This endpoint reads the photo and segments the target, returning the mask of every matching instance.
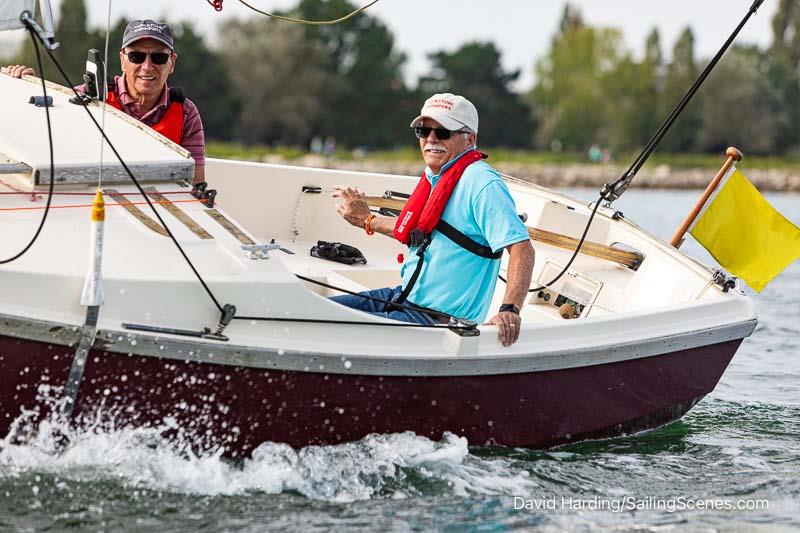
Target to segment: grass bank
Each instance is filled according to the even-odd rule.
[[[262,145],[247,146],[235,143],[211,141],[207,145],[207,153],[209,157],[258,161],[283,161],[290,162],[308,155],[309,151],[296,147],[273,147]],[[500,149],[485,149],[491,156],[492,161],[520,165],[557,165],[592,164],[585,154],[565,152],[556,153],[527,150]],[[393,150],[383,150],[373,151],[337,149],[333,157],[338,161],[380,162],[393,163],[414,163],[420,160],[420,152],[413,147],[406,147]],[[725,158],[724,153],[714,154],[663,154],[655,153],[647,163],[650,167],[664,165],[677,169],[718,169]],[[800,155],[779,157],[767,156],[749,156],[745,153],[745,165],[750,168],[795,170],[800,171]],[[632,162],[637,154],[616,154],[606,163],[621,166],[627,166]]]

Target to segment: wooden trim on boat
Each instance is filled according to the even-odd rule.
[[[166,229],[159,223],[151,218],[143,212],[135,205],[123,194],[113,189],[104,189],[104,193],[114,200],[120,205],[137,220],[153,231],[163,236],[168,236]]]
[[[144,191],[155,201],[199,238],[204,240],[213,239],[213,236],[209,233],[184,212],[163,195],[153,186],[144,187]]]
[[[227,231],[232,235],[243,245],[252,245],[257,244],[231,221],[216,209],[210,209],[204,211]]]
[[[642,254],[618,249],[602,244],[585,240],[579,253],[618,263],[632,269],[637,269],[643,259]],[[528,227],[528,232],[532,240],[567,250],[574,251],[579,243],[578,239],[561,234],[537,228]],[[405,200],[390,198],[368,196],[366,199],[369,205],[380,208],[402,210],[405,204]]]

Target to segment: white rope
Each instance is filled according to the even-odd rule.
[[[295,243],[300,234],[297,223],[297,220],[301,206],[301,204],[306,194],[310,193],[300,191],[301,192],[296,202],[291,219],[291,223],[292,243]],[[332,193],[337,190],[334,188],[321,188],[316,194],[327,193]]]
[[[98,189],[102,188],[103,163],[105,142],[102,133],[105,127],[106,103],[108,92],[107,80],[108,58],[111,16],[112,0],[108,0],[108,6],[107,23],[104,56],[104,62],[102,70],[102,79],[97,79],[98,93],[102,96],[101,115],[100,149],[100,162],[98,180]]]

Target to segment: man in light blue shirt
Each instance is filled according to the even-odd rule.
[[[443,315],[476,321],[485,321],[497,281],[500,265],[499,256],[505,248],[509,253],[507,285],[501,309],[487,322],[497,325],[501,342],[508,347],[518,339],[520,326],[519,310],[523,306],[530,284],[534,255],[527,230],[518,217],[513,199],[500,175],[475,154],[479,116],[471,102],[461,96],[446,93],[434,95],[426,101],[419,115],[412,123],[426,166],[424,178],[430,183],[430,201],[436,196],[437,187],[454,187],[438,219],[456,230],[455,238],[439,224],[428,234],[426,243],[411,241],[409,253],[401,269],[403,284],[395,288],[376,289],[363,294],[382,300],[401,301],[404,305],[387,309],[378,302],[353,295],[337,296],[333,300],[353,308],[394,319],[425,324],[440,322]],[[336,210],[352,225],[364,228],[370,234],[376,232],[397,237],[398,218],[372,215],[361,190],[338,186],[335,195],[343,200]],[[432,209],[426,202],[425,209]]]

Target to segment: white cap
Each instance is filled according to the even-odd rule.
[[[455,131],[466,127],[477,133],[479,120],[477,110],[471,102],[462,96],[449,93],[440,93],[432,96],[426,100],[421,110],[420,115],[411,122],[411,127],[416,127],[423,118],[430,118],[436,121],[449,130]]]

